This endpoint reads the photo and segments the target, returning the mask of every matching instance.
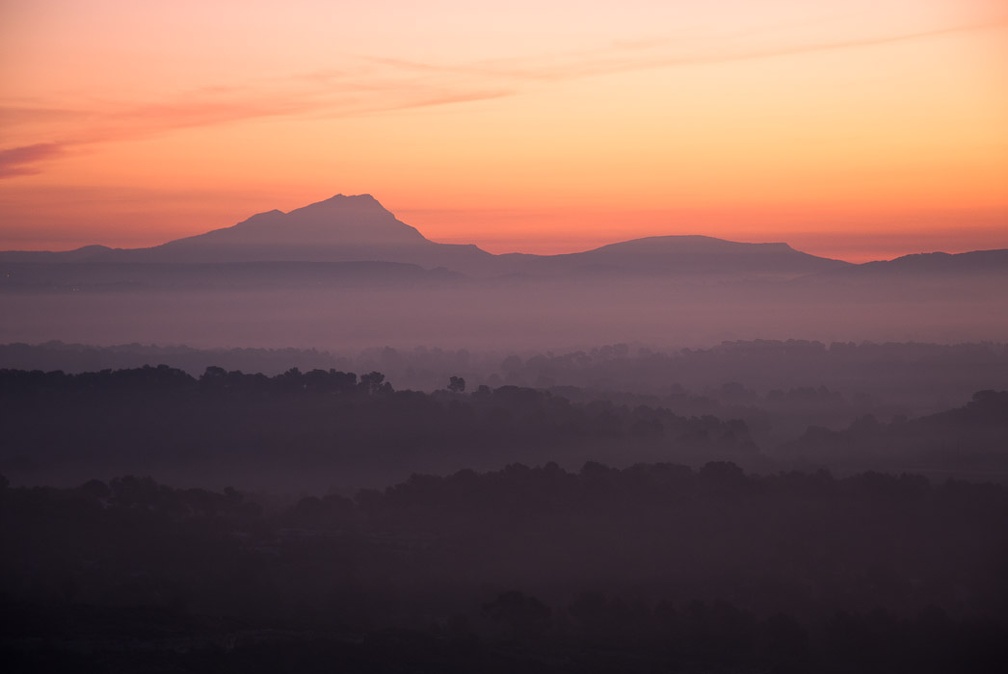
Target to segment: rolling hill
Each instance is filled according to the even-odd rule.
[[[94,275],[95,266],[104,266],[106,277],[118,270],[133,280],[143,273],[142,265],[226,265],[238,263],[362,263],[381,262],[414,265],[427,270],[441,268],[469,276],[483,278],[523,276],[559,277],[592,275],[673,276],[700,274],[725,276],[789,278],[848,267],[848,263],[802,253],[783,243],[740,243],[703,236],[658,236],[611,244],[588,251],[556,255],[505,254],[495,256],[473,245],[444,244],[431,241],[414,228],[400,221],[370,195],[338,196],[285,213],[278,210],[257,214],[233,226],[147,248],[114,250],[103,246],[90,246],[67,252],[16,251],[0,252],[0,265],[33,265],[30,275],[20,269],[20,276],[42,279],[48,265],[81,265],[82,278]],[[51,275],[73,284],[71,270],[63,269]]]

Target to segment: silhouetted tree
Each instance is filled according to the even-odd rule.
[[[380,392],[391,392],[392,388],[390,383],[384,381],[386,377],[382,373],[375,371],[360,376],[360,380],[359,387],[369,395],[374,395]]]

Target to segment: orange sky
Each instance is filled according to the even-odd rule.
[[[580,2],[371,0],[366,3],[237,1],[150,3],[103,0],[0,0],[0,249],[66,249],[90,243],[136,247],[230,225],[260,210],[290,209],[340,193],[368,193],[435,241],[476,243],[491,251],[561,252],[642,236],[694,233],[746,241],[786,241],[802,250],[854,260],[890,257],[908,252],[1008,247],[1008,8],[1002,0],[749,0]]]

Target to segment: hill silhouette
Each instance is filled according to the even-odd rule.
[[[397,218],[370,195],[338,196],[288,212],[269,211],[222,229],[144,249],[109,249],[98,246],[62,253],[22,252],[0,253],[0,314],[9,319],[0,326],[0,341],[38,342],[55,339],[102,344],[134,341],[214,346],[354,347],[435,345],[446,347],[566,348],[629,341],[675,346],[757,338],[839,341],[997,341],[1003,339],[1008,319],[1004,289],[1008,276],[1005,251],[925,255],[859,266],[808,254],[781,243],[740,243],[703,236],[654,236],[564,255],[492,254],[472,245],[439,244]]]
[[[898,274],[934,274],[939,275],[1004,273],[1008,268],[1008,249],[994,249],[952,254],[940,252],[910,254],[886,261],[875,261],[857,265],[852,269],[855,275],[867,277]]]
[[[705,236],[658,236],[611,244],[588,251],[555,255],[508,254],[495,256],[472,245],[445,244],[430,241],[415,228],[399,220],[370,195],[339,195],[286,213],[276,210],[257,214],[233,226],[141,249],[112,249],[102,246],[90,246],[62,253],[14,251],[0,253],[0,262],[36,264],[69,263],[108,264],[223,264],[261,262],[392,262],[416,265],[427,269],[442,268],[476,277],[525,275],[550,276],[590,273],[629,274],[635,275],[680,274],[771,275],[777,277],[791,277],[845,267],[849,264],[800,252],[783,243],[738,243]]]
[[[76,249],[58,252],[48,251],[19,250],[9,251],[0,251],[0,263],[43,264],[50,264],[84,262],[98,257],[105,253],[112,251],[114,249],[100,245],[89,245]]]
[[[785,243],[740,243],[706,236],[687,235],[649,237],[606,245],[599,248],[579,253],[551,256],[550,262],[559,267],[575,266],[600,269],[621,270],[647,274],[663,273],[680,274],[750,274],[789,277],[848,267],[850,263],[816,256],[795,250]]]
[[[475,246],[436,243],[427,239],[416,229],[400,221],[370,195],[337,196],[285,213],[275,210],[255,215],[233,226],[143,249],[116,250],[99,253],[90,260],[100,262],[221,263],[250,262],[394,262],[418,265],[428,269],[442,267],[464,272],[491,256]]]
[[[37,265],[32,276],[45,276],[45,268],[54,264],[97,265],[157,264],[190,265],[279,262],[346,263],[400,263],[428,269],[441,268],[476,278],[503,277],[664,276],[696,275],[748,279],[815,279],[829,283],[886,278],[961,275],[1003,275],[1008,269],[1008,250],[991,250],[952,254],[938,252],[907,255],[891,260],[857,264],[816,256],[795,249],[785,243],[744,243],[697,235],[654,236],[614,243],[582,252],[548,255],[517,253],[494,255],[474,245],[436,243],[426,238],[420,231],[396,218],[371,195],[340,195],[287,212],[275,210],[257,214],[235,225],[145,248],[117,250],[96,244],[65,252],[29,251],[0,251],[0,265]],[[54,285],[79,283],[62,270]],[[143,276],[142,268],[129,270],[129,277]],[[355,268],[342,268],[340,276],[352,275]]]

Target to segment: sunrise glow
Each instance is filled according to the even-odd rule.
[[[1008,246],[1008,9],[999,0],[794,0],[687,2],[491,2],[376,0],[366,3],[244,1],[145,3],[105,0],[10,0],[0,5],[0,249],[68,249],[92,243],[135,248],[230,225],[260,210],[287,210],[340,193],[368,193],[434,241],[474,243],[490,251],[562,252],[653,234],[702,234],[743,241],[784,241],[809,252],[857,261],[926,250],[960,251]]]

